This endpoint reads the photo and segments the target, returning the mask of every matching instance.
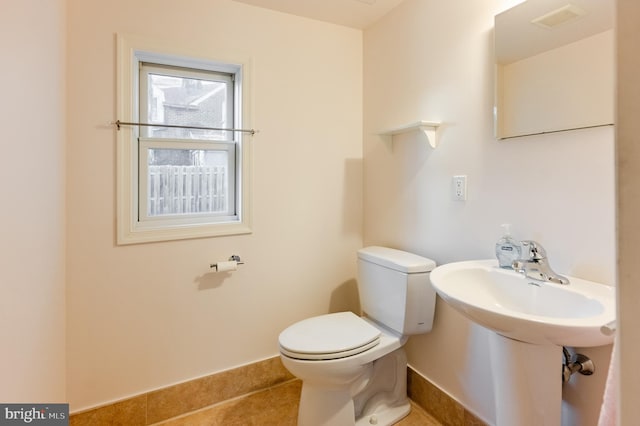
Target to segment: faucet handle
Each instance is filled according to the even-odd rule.
[[[530,240],[525,240],[521,242],[523,249],[523,258],[526,258],[528,251],[528,260],[539,260],[544,259],[547,257],[545,249],[538,242]]]

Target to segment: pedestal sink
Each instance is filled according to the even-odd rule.
[[[570,284],[564,285],[533,280],[512,270],[499,268],[495,259],[451,263],[436,267],[431,274],[431,281],[438,294],[457,311],[476,323],[493,331],[491,339],[491,361],[495,379],[496,419],[498,426],[525,425],[561,425],[562,346],[589,347],[611,344],[614,336],[601,333],[601,327],[615,320],[615,288],[570,276]]]

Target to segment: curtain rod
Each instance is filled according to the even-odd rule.
[[[112,125],[116,125],[119,131],[122,125],[132,126],[162,127],[169,128],[195,129],[202,130],[227,131],[241,132],[245,133],[249,133],[253,136],[257,131],[253,129],[245,129],[223,128],[206,127],[196,126],[173,125],[163,124],[140,123],[132,122],[125,122],[118,120],[114,121],[116,122],[111,122]]]

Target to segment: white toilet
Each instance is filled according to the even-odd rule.
[[[358,287],[363,316],[358,316],[350,312],[333,313],[303,320],[288,327],[279,336],[280,355],[284,366],[294,375],[302,380],[302,390],[298,416],[298,426],[392,425],[411,411],[406,390],[406,357],[403,347],[409,335],[430,332],[433,322],[436,294],[429,280],[429,274],[436,262],[423,257],[390,248],[373,246],[358,250]]]

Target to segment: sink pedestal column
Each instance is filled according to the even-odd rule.
[[[532,344],[514,340],[504,337],[496,333],[491,333],[490,344],[490,352],[491,362],[494,378],[494,390],[496,402],[496,426],[537,426],[541,425],[550,426],[560,426],[561,422],[562,388],[562,347],[553,344],[543,345]]]

